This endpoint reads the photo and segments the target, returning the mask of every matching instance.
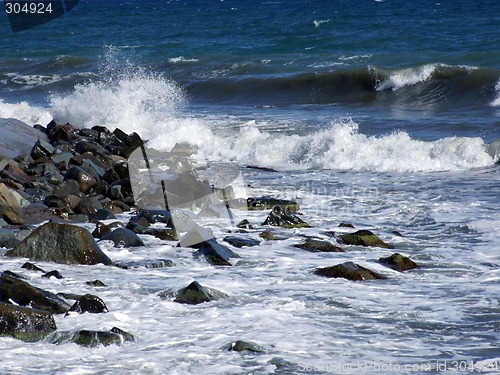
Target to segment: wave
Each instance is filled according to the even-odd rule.
[[[390,172],[424,172],[464,170],[491,166],[499,160],[499,147],[497,143],[486,145],[480,137],[452,137],[429,141],[414,139],[408,133],[401,131],[381,136],[371,136],[361,133],[357,123],[350,118],[333,122],[329,128],[306,135],[274,133],[263,130],[250,123],[243,125],[239,128],[220,126],[213,130],[208,121],[190,116],[185,111],[186,96],[182,89],[174,82],[162,75],[148,72],[143,69],[126,69],[105,80],[78,84],[70,94],[51,97],[49,109],[31,106],[26,103],[12,104],[0,102],[0,117],[13,117],[28,123],[48,123],[53,116],[59,123],[70,122],[76,126],[89,127],[103,124],[112,130],[117,127],[127,132],[135,131],[148,140],[151,147],[167,151],[180,141],[199,146],[199,158],[216,161],[234,161],[244,165],[257,165],[284,170],[330,169],[335,170]],[[365,71],[355,75],[358,82],[367,82],[369,74]],[[315,84],[304,78],[298,81],[305,85]],[[352,81],[347,79],[346,85],[352,85]]]
[[[353,68],[328,72],[299,74],[283,76],[255,77],[241,78],[237,76],[192,80],[185,84],[186,89],[193,98],[211,102],[240,103],[259,105],[341,104],[379,102],[386,104],[392,103],[417,105],[422,104],[465,105],[463,104],[477,105],[490,104],[494,99],[494,87],[500,76],[500,72],[494,69],[465,66],[454,66],[435,63],[409,68],[389,70],[370,66]]]
[[[495,107],[500,107],[500,78],[496,84],[495,89],[496,96],[491,105]]]

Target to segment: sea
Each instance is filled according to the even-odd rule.
[[[208,163],[230,162],[239,167],[247,195],[298,200],[301,216],[312,228],[275,229],[281,241],[262,241],[259,246],[234,249],[242,258],[232,267],[216,267],[193,255],[192,250],[145,235],[143,248],[116,248],[106,241],[99,244],[113,261],[172,259],[177,266],[163,269],[124,269],[102,266],[70,266],[38,261],[39,267],[59,270],[64,279],[45,279],[20,267],[26,259],[0,258],[0,269],[21,273],[34,285],[50,291],[97,294],[106,302],[110,313],[55,316],[59,331],[82,329],[108,330],[115,325],[136,336],[136,343],[87,349],[72,343],[26,342],[0,337],[0,374],[439,374],[500,373],[500,2],[493,0],[374,0],[199,0],[171,1],[80,0],[69,12],[44,24],[13,33],[4,8],[0,3],[0,118],[15,118],[30,125],[69,122],[79,129],[98,125],[140,134],[150,147],[166,152],[179,142],[197,146],[196,159]],[[307,235],[335,242],[332,233],[354,231],[341,223],[372,231],[395,249],[344,246],[345,253],[313,253],[293,247]],[[225,298],[198,305],[185,305],[157,296],[162,291],[182,288],[194,280],[227,294]],[[316,276],[313,269],[351,261],[387,276],[385,280],[357,282]],[[396,252],[409,257],[422,267],[402,273],[383,266],[377,260]],[[265,349],[262,353],[226,351],[225,345],[238,340],[252,341]],[[257,228],[245,234],[258,240],[267,211],[242,213]],[[234,226],[212,226],[219,242]],[[108,286],[98,289],[84,283],[98,278]],[[119,216],[126,223],[130,213]],[[81,224],[92,231],[94,224]]]

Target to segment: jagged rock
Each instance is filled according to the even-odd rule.
[[[225,294],[210,288],[205,287],[200,284],[196,281],[194,281],[186,287],[179,290],[176,295],[174,302],[182,303],[187,304],[198,304],[211,301],[215,299],[219,298]]]
[[[125,269],[138,268],[145,267],[143,268],[154,269],[170,267],[176,266],[173,261],[166,259],[158,259],[156,260],[131,261],[127,262],[115,262],[115,266],[119,268]]]
[[[247,247],[258,246],[261,242],[250,237],[246,237],[240,236],[242,237],[232,236],[227,236],[222,240],[236,247],[241,248],[247,246]]]
[[[237,351],[239,352],[244,351],[248,351],[258,353],[264,353],[265,349],[261,346],[255,343],[247,341],[241,340],[237,340],[237,341],[229,343],[223,346],[223,349],[229,351]]]
[[[368,247],[372,247],[393,248],[390,244],[386,243],[370,231],[368,230],[360,230],[353,233],[343,234],[339,235],[337,239],[339,243],[349,245],[354,245]]]
[[[109,240],[113,242],[115,247],[133,247],[144,246],[144,242],[139,238],[137,234],[130,230],[125,228],[118,228],[107,234],[101,237],[101,241]]]
[[[278,226],[286,228],[291,228],[310,227],[310,225],[304,221],[287,208],[284,208],[280,206],[275,206],[270,213],[262,225]]]
[[[90,233],[85,229],[77,226],[66,224],[58,224],[53,222],[44,224],[36,229],[27,237],[18,244],[14,249],[7,251],[6,256],[13,257],[25,257],[34,260],[51,261],[64,264],[95,264],[102,263],[106,265],[111,265],[112,261],[104,254],[95,241]]]
[[[76,300],[76,301],[71,307],[68,312],[76,312],[82,314],[86,312],[91,313],[105,313],[109,311],[106,305],[102,299],[97,296],[89,294],[85,294]]]
[[[305,243],[297,244],[293,245],[294,247],[299,248],[313,252],[344,252],[343,248],[338,247],[327,241],[318,240],[311,237],[307,237]]]
[[[14,195],[10,190],[4,183],[0,183],[0,217],[3,217],[7,222],[11,224],[22,225],[23,221],[20,215],[20,207],[19,203]]]
[[[41,158],[49,157],[53,154],[55,150],[53,146],[49,143],[46,141],[42,139],[38,139],[31,150],[30,155],[33,159],[34,160]]]
[[[49,334],[57,329],[53,316],[48,312],[31,308],[18,306],[0,302],[0,336],[6,335],[25,341],[31,342],[40,340],[44,338]]]
[[[4,302],[8,302],[12,301],[21,306],[29,306],[41,310],[47,311],[54,314],[66,313],[70,306],[64,301],[56,295],[42,289],[35,287],[28,283],[4,272],[0,275],[0,301]]]
[[[388,257],[384,258],[379,258],[379,262],[393,269],[401,272],[412,269],[419,268],[419,265],[410,259],[398,253],[395,253]]]
[[[232,258],[240,258],[240,256],[225,246],[219,243],[214,239],[210,239],[210,240],[203,242],[199,248],[198,253],[204,255],[208,262],[213,265],[228,266],[233,265],[228,261]]]
[[[345,262],[345,263],[330,267],[318,268],[313,272],[317,275],[326,277],[337,278],[343,278],[354,281],[368,280],[379,279],[386,279],[386,277],[352,262]]]

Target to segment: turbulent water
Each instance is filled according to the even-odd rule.
[[[268,195],[299,200],[303,217],[313,228],[281,231],[287,240],[264,242],[259,247],[236,249],[243,259],[234,267],[214,267],[193,256],[192,251],[145,235],[146,246],[133,250],[114,248],[109,242],[100,244],[112,260],[171,259],[177,266],[165,269],[122,269],[100,266],[68,266],[39,262],[42,269],[58,269],[66,278],[59,280],[41,278],[20,268],[25,259],[1,259],[0,269],[21,272],[35,285],[54,292],[92,293],[100,296],[111,310],[106,315],[56,316],[59,330],[121,328],[136,335],[137,342],[118,347],[81,348],[75,344],[26,343],[1,337],[1,374],[137,374],[456,373],[500,373],[500,246],[498,235],[500,204],[500,4],[495,1],[412,2],[384,1],[142,1],[115,1],[83,1],[61,18],[29,30],[12,34],[4,13],[0,18],[0,118],[16,118],[31,124],[46,124],[53,118],[82,128],[98,125],[138,132],[151,146],[166,151],[181,141],[199,146],[199,161],[233,161],[239,165],[250,196]],[[292,247],[308,234],[328,239],[327,232],[348,230],[337,226],[343,221],[376,233],[396,249],[346,247],[346,253],[311,253]],[[159,291],[181,289],[193,280],[226,293],[229,297],[194,307],[158,298]],[[353,261],[388,276],[387,280],[356,282],[314,276],[313,269]],[[377,263],[377,259],[395,252],[408,256],[424,267],[401,274]],[[225,352],[221,346],[238,339],[253,341],[267,349],[263,354]],[[266,212],[243,213],[255,226],[264,222]],[[84,283],[98,278],[109,286],[95,290]],[[226,229],[207,223],[221,239]],[[274,168],[276,172],[247,168],[248,164]]]

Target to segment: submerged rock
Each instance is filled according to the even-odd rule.
[[[223,293],[218,291],[211,288],[205,287],[200,284],[196,281],[194,281],[186,287],[179,290],[176,295],[174,302],[186,304],[198,304],[211,301],[219,298],[226,295]]]
[[[223,245],[218,243],[215,239],[210,239],[210,240],[203,242],[200,247],[198,252],[203,255],[204,255],[208,262],[214,265],[231,266],[232,264],[228,261],[232,258],[240,258],[240,256],[227,247]]]
[[[0,336],[6,335],[25,341],[31,342],[40,340],[46,337],[46,336],[57,329],[56,324],[54,320],[53,315],[45,311],[0,302]]]
[[[106,305],[102,299],[97,296],[90,294],[85,294],[77,299],[75,303],[71,307],[68,312],[76,312],[82,314],[86,312],[91,313],[105,313],[109,311]]]
[[[367,280],[382,279],[386,279],[386,277],[352,262],[345,262],[345,263],[330,267],[318,268],[314,271],[315,275],[334,278],[344,278],[348,280],[356,281]]]
[[[18,244],[14,249],[7,251],[6,256],[13,257],[25,257],[34,260],[51,261],[64,264],[95,264],[102,263],[106,265],[111,265],[112,261],[104,254],[95,241],[90,233],[85,229],[74,225],[64,224],[59,224],[51,222],[43,225],[34,230],[31,234]]]
[[[310,227],[310,225],[304,221],[299,217],[293,213],[290,209],[279,206],[275,206],[270,213],[262,225],[278,226],[286,228],[291,228]]]
[[[338,247],[327,241],[318,240],[311,237],[307,237],[304,243],[292,245],[295,247],[313,252],[344,252],[343,248]]]
[[[127,262],[115,262],[115,266],[119,268],[125,269],[140,268],[154,269],[172,267],[176,265],[173,261],[166,259],[158,259],[156,260],[131,261]]]
[[[393,269],[401,272],[421,267],[409,258],[402,255],[398,253],[395,253],[388,257],[384,258],[379,258],[379,262]]]
[[[237,341],[229,343],[223,346],[223,349],[229,351],[237,351],[239,352],[246,351],[258,353],[264,353],[266,350],[261,346],[255,343],[247,341],[241,340],[237,340]]]
[[[13,276],[3,271],[0,277],[0,301],[5,302],[14,302],[19,305],[24,306],[28,306],[55,314],[66,313],[70,307],[67,303],[56,295],[52,293],[33,286],[27,282]]]
[[[114,327],[108,331],[80,330],[74,332],[68,331],[57,332],[51,336],[48,340],[50,343],[57,344],[74,343],[84,347],[88,347],[91,348],[99,346],[122,345],[126,342],[135,342],[135,336],[116,327]]]
[[[289,200],[280,199],[269,197],[253,197],[247,199],[247,206],[248,210],[264,210],[271,209],[276,206],[283,208],[289,209],[291,211],[299,211],[299,206],[297,202]]]
[[[373,233],[368,230],[359,230],[359,231],[352,233],[338,235],[338,242],[348,245],[352,245],[368,247],[373,247],[392,248],[391,245],[383,241]]]
[[[257,240],[250,237],[244,236],[246,237],[240,236],[227,236],[222,240],[238,248],[258,246],[261,242]]]

